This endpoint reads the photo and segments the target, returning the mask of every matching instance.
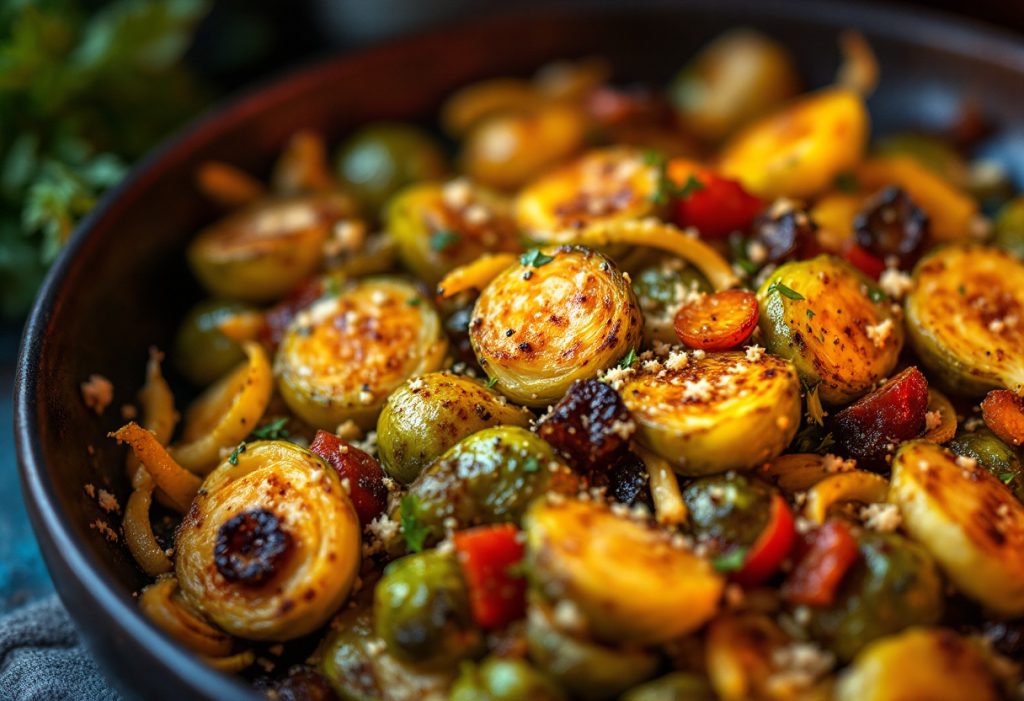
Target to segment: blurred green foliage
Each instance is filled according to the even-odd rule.
[[[116,0],[91,9],[84,0],[0,0],[0,316],[11,318],[24,314],[44,273],[77,222],[92,208],[101,194],[121,179],[127,166],[202,105],[206,95],[182,65],[182,56],[189,46],[195,26],[208,9],[209,0]]]

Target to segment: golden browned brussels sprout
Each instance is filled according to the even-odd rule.
[[[589,152],[573,162],[545,175],[521,191],[516,200],[516,218],[521,229],[532,240],[542,243],[570,243],[579,229],[593,223],[640,219],[656,212],[656,200],[661,175],[656,164],[648,162],[642,150],[623,147],[613,147]]]
[[[582,110],[569,104],[550,103],[530,109],[495,114],[480,121],[468,132],[461,157],[462,168],[474,180],[488,186],[503,190],[512,190],[520,187],[545,171],[579,152],[584,144],[586,123]]]
[[[722,174],[739,180],[749,191],[764,197],[786,197],[809,198],[830,188],[838,174],[851,170],[861,160],[869,127],[869,117],[862,98],[855,91],[839,88],[830,88],[807,95],[779,111],[754,123],[740,132],[726,145],[719,162]]]
[[[980,395],[991,389],[1004,388],[1020,391],[1024,383],[1024,299],[1024,263],[1003,251],[978,245],[960,244],[941,248],[921,261],[913,273],[913,285],[905,301],[907,324],[912,345],[939,384],[958,394]]]
[[[517,252],[521,250],[515,223],[512,218],[509,203],[502,197],[481,187],[473,185],[463,178],[444,183],[426,182],[413,185],[400,192],[387,206],[387,229],[397,244],[399,256],[405,266],[432,286],[454,268],[472,262],[485,252],[498,251]]]
[[[672,353],[665,361],[646,362],[626,376],[620,391],[637,424],[637,440],[670,462],[679,474],[698,475],[752,468],[779,455],[791,441],[799,426],[801,410],[800,387],[795,369],[790,362],[762,352],[728,352],[703,355],[699,353],[688,356],[681,351]]]
[[[516,426],[497,426],[480,431],[460,441],[429,467],[412,483],[400,507],[402,524],[413,524],[420,535],[418,545],[434,543],[444,535],[446,518],[454,518],[459,528],[478,524],[519,522],[532,500],[549,492],[564,494],[575,493],[580,485],[578,478],[556,455],[550,445],[526,429]],[[412,546],[415,537],[406,529],[406,544]]]
[[[676,313],[685,302],[699,294],[712,292],[713,288],[697,268],[677,258],[669,257],[641,268],[632,275],[632,285],[644,315],[644,338],[648,344],[655,340],[672,344],[679,342],[675,332],[674,321]]]
[[[403,557],[389,564],[375,588],[374,603],[375,632],[386,644],[389,652],[400,660],[426,668],[444,669],[453,667],[461,660],[473,655],[483,646],[483,634],[473,621],[468,592],[455,554],[431,550]]]
[[[1024,499],[1024,471],[1016,451],[997,437],[992,431],[986,428],[964,433],[950,441],[947,446],[954,454],[973,459],[1001,481],[1020,499]]]
[[[746,29],[738,29],[723,34],[706,46],[679,74],[668,89],[684,127],[701,138],[711,141],[722,139],[751,120],[765,114],[796,94],[799,88],[799,79],[788,51],[784,46],[757,31]]]
[[[338,192],[325,192],[262,201],[228,216],[202,231],[190,244],[187,253],[190,266],[201,283],[214,296],[250,302],[268,302],[282,297],[322,264],[325,245],[336,223],[354,214],[354,204],[349,196]]]
[[[353,420],[362,428],[372,427],[386,399],[395,389],[412,376],[438,370],[448,347],[437,312],[412,284],[396,278],[367,278],[347,287],[334,296],[328,295],[297,315],[282,340],[275,359],[275,372],[280,392],[291,410],[308,423],[321,429],[333,429],[346,420]]]
[[[306,635],[325,623],[346,598],[358,572],[360,557],[360,526],[355,510],[336,472],[315,455],[289,442],[262,441],[240,446],[207,479],[176,533],[176,572],[184,599],[230,634],[246,639],[283,641]]]
[[[765,280],[757,294],[760,306],[760,325],[766,348],[774,354],[792,360],[803,382],[809,386],[817,386],[820,399],[829,404],[844,404],[864,394],[894,368],[904,341],[904,331],[899,319],[894,317],[890,300],[865,277],[844,262],[824,254],[810,260],[786,263]]]
[[[642,648],[631,646],[605,646],[562,630],[555,624],[556,614],[548,605],[531,601],[528,610],[526,637],[530,657],[540,668],[575,697],[588,701],[601,701],[614,698],[624,691],[647,679],[656,671],[659,660],[656,654]]]
[[[194,306],[188,313],[178,328],[172,356],[178,370],[193,384],[205,386],[215,381],[241,362],[245,356],[240,346],[221,332],[219,326],[222,321],[236,314],[251,311],[252,307],[236,302],[208,299]]]
[[[935,701],[996,701],[1003,698],[983,656],[978,649],[951,630],[921,627],[879,640],[865,649],[843,673],[835,690],[834,701],[906,701],[912,699]]]
[[[442,178],[447,170],[446,158],[438,145],[427,133],[412,125],[385,122],[365,126],[346,140],[337,156],[337,171],[340,179],[356,196],[370,214],[375,215],[392,195],[405,186],[414,182]]]
[[[707,680],[697,675],[683,672],[673,672],[657,679],[647,682],[628,691],[621,697],[621,701],[716,701],[717,697]]]
[[[528,511],[525,522],[530,583],[553,605],[574,607],[582,619],[583,627],[597,639],[608,643],[651,644],[669,641],[699,628],[716,613],[724,582],[708,562],[670,541],[669,535],[623,515],[616,514],[598,502],[567,499],[554,501],[539,501]]]
[[[589,249],[564,246],[532,250],[522,255],[519,264],[505,270],[484,289],[477,300],[470,325],[470,340],[479,363],[501,392],[517,403],[534,407],[543,407],[558,400],[575,380],[590,378],[609,367],[639,345],[642,334],[642,316],[634,293],[627,280],[608,257]]]
[[[890,500],[899,505],[905,528],[909,535],[925,546],[957,587],[992,610],[1007,616],[1024,614],[1024,505],[994,476],[970,458],[957,457],[933,443],[918,440],[903,444],[893,460]]]
[[[388,399],[377,421],[378,452],[384,468],[390,476],[404,484],[412,482],[424,468],[462,439],[485,428],[500,425],[528,426],[532,416],[529,411],[511,404],[476,380],[447,372],[436,372],[417,377],[396,390]]]
[[[464,665],[461,674],[453,686],[449,697],[450,701],[565,701],[566,694],[545,675],[539,672],[527,662],[520,659],[495,657],[487,659],[478,666],[472,665]]]

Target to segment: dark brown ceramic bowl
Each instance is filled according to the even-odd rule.
[[[702,0],[698,2],[615,2],[542,11],[456,27],[315,65],[231,101],[194,124],[150,155],[75,233],[50,274],[32,312],[23,340],[16,393],[16,429],[25,499],[55,586],[104,670],[125,695],[149,699],[255,699],[257,695],[240,682],[207,667],[142,617],[132,596],[144,582],[126,551],[89,527],[102,514],[82,490],[85,483],[108,487],[124,502],[127,490],[122,468],[123,452],[103,436],[118,425],[118,404],[133,400],[141,381],[147,346],[166,347],[179,316],[200,294],[186,271],[182,252],[191,235],[216,214],[193,187],[193,172],[206,159],[219,159],[264,173],[288,136],[299,128],[315,128],[335,140],[363,121],[383,118],[430,119],[444,96],[462,83],[487,76],[526,73],[552,58],[599,54],[611,58],[620,78],[666,81],[699,45],[722,30],[742,23],[759,27],[788,43],[811,87],[829,82],[837,65],[836,32],[849,26],[861,29],[879,53],[883,83],[870,102],[877,129],[948,120],[961,96],[972,96],[996,119],[1006,123],[1024,114],[1024,47],[1016,39],[964,22],[869,6],[759,0]],[[102,419],[89,412],[80,400],[79,383],[96,371],[112,379],[117,401]]]

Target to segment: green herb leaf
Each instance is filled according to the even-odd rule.
[[[409,550],[414,553],[421,552],[430,533],[430,527],[419,520],[416,513],[419,507],[419,498],[412,494],[408,494],[403,497],[400,506],[400,523],[406,545]]]
[[[531,455],[524,460],[523,467],[524,472],[530,473],[534,473],[540,471],[540,463],[537,457]]]
[[[418,297],[412,297],[408,299],[407,298],[406,302],[408,306],[416,307],[421,305],[422,299]]]
[[[774,292],[778,292],[784,296],[792,300],[805,300],[804,296],[780,282],[777,282],[770,285],[767,290],[767,293],[770,294]]]
[[[1009,485],[1014,479],[1014,474],[1011,472],[1001,472],[998,477],[1005,485]]]
[[[278,440],[286,438],[290,435],[288,430],[285,427],[288,422],[288,417],[281,417],[253,430],[251,434],[251,438],[267,440]]]
[[[520,263],[525,266],[530,266],[539,268],[553,261],[554,257],[544,254],[542,250],[538,249],[532,249],[520,255]]]
[[[870,286],[867,289],[867,295],[873,303],[881,303],[888,300],[888,295],[880,289]]]
[[[631,347],[629,351],[623,358],[620,362],[619,365],[620,368],[627,369],[631,367],[637,358],[636,349]]]
[[[741,570],[745,564],[747,555],[748,549],[743,547],[737,547],[724,554],[717,557],[712,561],[714,569],[719,572],[731,572]]]
[[[442,252],[458,244],[462,241],[462,236],[456,232],[448,230],[440,230],[431,234],[429,242],[431,250],[438,252]]]
[[[815,313],[812,309],[808,308],[806,311],[806,315],[808,319],[812,319],[815,317]]]
[[[231,465],[237,466],[239,461],[239,454],[246,452],[246,443],[247,442],[243,441],[237,445],[229,456],[228,461]]]
[[[689,198],[693,194],[705,190],[706,186],[699,180],[695,176],[691,174],[682,187],[675,190],[676,197],[684,200]]]
[[[962,284],[958,286],[958,293],[962,296],[966,295],[966,290],[965,286]]]
[[[490,389],[491,388],[495,387],[499,379],[495,378],[490,378],[486,384],[486,387]]]

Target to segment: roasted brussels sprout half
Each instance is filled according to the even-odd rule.
[[[699,293],[713,293],[713,287],[695,267],[677,258],[671,257],[641,268],[632,275],[632,286],[644,315],[644,339],[648,344],[656,340],[671,344],[678,342],[674,327],[674,320],[677,311],[684,303]]]
[[[1000,211],[995,221],[992,243],[996,246],[1010,253],[1019,259],[1024,259],[1024,197],[1019,197],[1007,203]]]
[[[483,636],[473,620],[468,593],[459,565],[453,554],[431,550],[402,557],[388,565],[376,586],[374,598],[375,634],[386,643],[388,651],[398,659],[424,667],[441,669],[455,666],[457,662],[475,654],[482,646]]]
[[[355,510],[336,472],[318,457],[290,442],[261,441],[240,446],[207,479],[178,529],[176,539],[176,574],[185,600],[228,633],[246,639],[282,641],[305,635],[322,625],[346,599],[356,577],[360,559],[360,526]]]
[[[640,685],[628,691],[621,697],[621,701],[716,701],[717,697],[707,680],[695,674],[683,672],[674,672]]]
[[[637,424],[637,440],[671,463],[677,472],[690,476],[753,468],[779,455],[791,441],[799,426],[801,409],[800,386],[793,364],[765,353],[724,352],[704,355],[675,352],[664,361],[646,362],[626,377],[620,391]]]
[[[249,302],[270,302],[282,297],[321,266],[324,255],[324,245],[336,224],[354,213],[354,205],[347,195],[336,192],[325,192],[263,201],[231,214],[205,229],[192,241],[187,252],[188,261],[197,278],[213,296]]]
[[[844,404],[864,394],[893,369],[903,345],[904,335],[902,324],[894,315],[888,298],[860,273],[836,258],[824,255],[809,260],[786,263],[764,281],[757,293],[760,305],[760,326],[767,351],[792,361],[805,385],[817,387],[820,399],[827,404]]]
[[[280,345],[275,360],[278,387],[289,408],[305,421],[315,427],[332,430],[345,420],[352,420],[362,427],[372,427],[388,396],[411,376],[439,369],[448,347],[437,312],[412,284],[399,279],[382,277],[366,279],[346,287],[335,296],[328,295],[296,315]]]
[[[958,457],[930,442],[918,440],[903,444],[893,460],[890,500],[899,506],[906,532],[927,549],[952,581],[961,591],[994,611],[1007,616],[1021,615],[1024,611],[1024,507],[998,479],[970,458]]]
[[[479,363],[501,392],[514,401],[527,406],[542,407],[557,401],[575,380],[588,379],[617,362],[641,342],[642,317],[637,300],[627,280],[607,256],[585,248],[562,246],[532,250],[521,257],[520,263],[504,271],[483,290],[476,303],[470,325],[470,339]]]
[[[579,487],[579,479],[557,456],[551,446],[526,429],[515,426],[498,426],[477,432],[459,442],[421,473],[411,485],[401,505],[401,516],[418,524],[428,532],[427,543],[440,539],[445,531],[444,520],[454,518],[459,528],[477,524],[519,522],[531,501],[549,492],[565,494],[574,493]]]
[[[221,333],[219,326],[222,321],[236,314],[250,311],[252,307],[236,302],[208,299],[194,306],[185,317],[178,328],[172,358],[179,372],[195,385],[202,386],[209,385],[239,364],[245,357],[240,345]]]
[[[972,459],[996,477],[1020,498],[1024,498],[1024,470],[1016,451],[987,429],[980,429],[973,432],[965,432],[951,440],[947,446],[954,454]]]
[[[391,196],[403,187],[415,182],[442,178],[447,170],[445,158],[437,143],[423,131],[411,125],[395,123],[378,123],[365,126],[347,139],[341,147],[337,157],[337,170],[340,180],[348,187],[371,214],[377,213]]]
[[[772,110],[796,94],[800,82],[787,48],[763,34],[749,29],[737,29],[721,35],[705,47],[678,75],[669,88],[669,94],[685,127],[698,136],[710,141],[722,139],[746,123]]]
[[[539,243],[572,243],[576,231],[591,224],[640,219],[656,212],[656,196],[663,177],[656,164],[650,163],[641,150],[624,147],[615,147],[590,152],[571,163],[545,175],[522,190],[516,199],[516,219],[523,232],[532,240]]]
[[[378,453],[385,469],[390,476],[404,484],[412,482],[429,464],[462,439],[485,428],[500,425],[528,426],[532,416],[527,410],[514,406],[476,380],[447,372],[435,372],[420,376],[404,384],[388,398],[377,422]]]
[[[910,626],[935,624],[942,615],[944,599],[943,583],[935,562],[923,547],[898,535],[863,531],[859,538],[860,559],[844,577],[834,600],[828,607],[811,607],[810,631],[815,638],[826,643],[842,660],[850,660],[866,645],[877,639],[900,631]]]
[[[551,608],[544,604],[532,602],[528,610],[526,637],[530,656],[540,669],[571,693],[573,697],[589,701],[603,701],[614,698],[624,691],[649,678],[657,669],[659,661],[657,654],[642,648],[625,646],[605,646],[561,630],[555,623],[555,615]]]
[[[855,91],[839,88],[829,88],[808,95],[745,128],[727,143],[720,159],[720,169],[725,176],[739,180],[747,190],[763,197],[785,197],[808,198],[821,193],[833,185],[836,176],[853,168],[861,160],[867,137],[869,118],[862,98]]]
[[[754,543],[767,526],[775,490],[761,480],[744,475],[729,474],[702,478],[694,481],[683,490],[683,498],[687,508],[691,528],[700,538],[716,542],[724,547],[733,546],[748,546]]]
[[[1024,386],[1024,271],[1024,264],[1009,254],[993,248],[970,244],[958,244],[938,249],[920,262],[913,273],[913,285],[905,301],[906,317],[910,340],[916,352],[938,383],[954,393],[975,396],[992,389],[1006,388],[1018,391]]]
[[[503,190],[516,189],[580,151],[584,144],[586,124],[582,111],[569,104],[550,103],[532,108],[500,113],[483,119],[471,129],[465,140],[460,160],[465,172],[477,182]]]
[[[432,286],[454,268],[473,261],[484,253],[491,251],[519,252],[518,231],[511,214],[509,203],[502,197],[464,179],[456,179],[446,183],[426,182],[415,184],[403,190],[392,199],[387,208],[386,228],[397,244],[399,256],[405,266]]]
[[[997,701],[1003,697],[990,671],[986,659],[978,648],[948,629],[921,627],[880,639],[865,649],[841,675],[834,694],[835,701],[903,701],[907,699],[927,699],[931,701]]]
[[[560,688],[526,661],[519,659],[490,658],[477,665],[466,664],[452,687],[449,697],[450,701],[565,701],[566,695]]]
[[[597,502],[567,499],[554,501],[539,501],[530,509],[525,520],[529,580],[538,592],[555,606],[574,606],[582,619],[583,627],[598,640],[610,643],[653,644],[668,641],[697,629],[715,614],[724,583],[708,562],[670,541],[668,535],[624,515],[618,515]]]

